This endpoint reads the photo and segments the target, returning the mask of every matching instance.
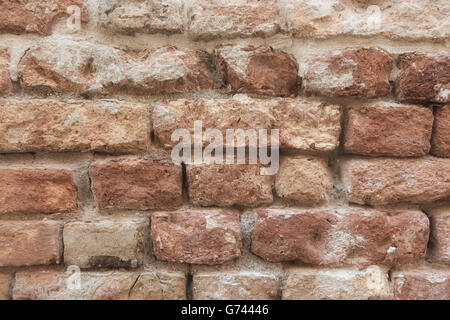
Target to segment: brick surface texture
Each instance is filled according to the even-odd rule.
[[[0,0],[0,300],[356,300],[450,300],[450,2],[446,0],[228,0]]]

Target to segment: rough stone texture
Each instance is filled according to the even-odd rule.
[[[390,103],[374,103],[376,104],[366,105],[359,107],[353,107],[346,110],[345,125],[344,151],[347,153],[374,156],[386,156],[409,157],[426,155],[430,150],[430,142],[432,131],[434,118],[432,109],[419,106],[409,105],[402,105]]]
[[[394,271],[392,274],[392,280],[394,284],[394,299],[399,300],[450,300],[450,271],[430,268],[423,268],[415,270]]]
[[[370,265],[367,269],[359,270],[355,268],[343,269],[318,269],[303,267],[305,268],[290,268],[288,271],[288,277],[282,295],[282,300],[356,300],[379,299],[388,299],[390,295],[388,276],[387,272],[379,267]]]
[[[430,234],[430,241],[427,253],[427,256],[434,262],[442,263],[450,265],[450,205],[445,205],[433,209],[427,212],[430,220],[431,233]]]
[[[133,300],[182,300],[186,299],[186,284],[187,282],[185,274],[180,272],[165,272],[158,271],[154,272],[142,272],[130,292],[130,298]]]
[[[30,272],[24,271],[16,273],[16,280],[13,292],[13,299],[18,300],[131,300],[138,299],[142,300],[165,299],[183,299],[185,292],[185,284],[180,283],[184,275],[176,273],[146,272],[141,273],[113,271],[109,272],[81,272],[80,277],[79,287],[72,285],[77,283],[76,278],[72,278],[69,271],[64,272],[56,271],[40,271]]]
[[[450,105],[441,107],[437,107],[436,110],[432,141],[431,152],[434,156],[445,157],[450,158]]]
[[[18,74],[22,87],[27,90],[61,93],[107,93],[114,94],[120,92],[135,94],[157,94],[184,93],[195,90],[212,88],[212,83],[207,65],[197,52],[191,51],[181,51],[173,47],[164,47],[138,52],[124,51],[107,46],[83,41],[75,41],[67,39],[45,39],[25,53],[20,62],[18,69]]]
[[[126,33],[133,33],[137,32],[146,33],[154,33],[158,32],[167,33],[178,33],[183,32],[184,28],[183,1],[179,0],[150,0],[146,1],[138,0],[99,0],[100,21],[101,25],[110,30],[115,32]]]
[[[328,202],[331,192],[333,184],[331,175],[328,168],[328,163],[327,159],[308,156],[297,156],[295,157],[282,157],[280,164],[280,168],[275,179],[275,189],[278,196],[284,199],[290,200],[295,203],[301,205],[306,205],[323,204]]]
[[[181,99],[157,104],[153,110],[153,126],[156,138],[168,149],[179,143],[171,140],[172,133],[177,129],[182,128],[190,131],[191,137],[191,143],[194,144],[194,121],[201,121],[203,130],[203,142],[204,146],[209,145],[210,141],[205,135],[205,131],[210,128],[217,129],[222,133],[224,146],[229,146],[242,147],[250,145],[254,147],[259,146],[251,142],[248,138],[242,143],[238,141],[228,144],[226,140],[226,129],[241,129],[245,131],[252,129],[256,130],[263,129],[267,129],[268,137],[268,142],[270,142],[270,129],[273,127],[275,120],[268,107],[276,102],[267,102],[263,100],[256,100],[245,98],[240,99],[235,98],[231,99],[203,99],[191,100]]]
[[[287,16],[287,27],[294,37],[303,38],[329,38],[339,36],[355,36],[360,37],[380,35],[392,39],[417,40],[438,40],[443,41],[449,37],[450,24],[447,18],[447,14],[450,9],[449,1],[443,0],[430,1],[426,0],[405,1],[387,0],[332,0],[328,1],[306,0],[283,0],[281,1]]]
[[[77,188],[74,182],[72,174],[69,170],[59,169],[18,168],[11,169],[3,168],[0,171],[0,214],[11,213],[42,213],[71,212],[77,210]]]
[[[0,94],[4,92],[8,92],[12,90],[12,84],[9,71],[9,54],[4,50],[0,50]]]
[[[275,275],[243,271],[241,272],[231,272],[221,273],[219,272],[195,274],[193,278],[193,300],[273,300],[277,299],[279,281]]]
[[[130,103],[111,100],[100,100],[96,101],[80,100],[61,101],[55,100],[0,100],[0,152],[10,153],[17,152],[55,152],[78,151],[95,151],[113,153],[123,153],[144,151],[148,150],[150,143],[150,110],[148,105],[137,103]]]
[[[92,188],[97,204],[100,209],[106,209],[115,208],[145,210],[152,209],[172,209],[182,205],[182,167],[168,160],[161,161],[143,160],[117,161],[112,161],[105,162],[96,162],[91,165],[89,171],[92,182]]]
[[[259,36],[266,37],[271,36],[278,32],[280,28],[280,9],[276,0],[231,0],[226,2],[218,0],[194,0],[187,3],[188,17],[188,32],[192,39],[199,40],[208,40],[218,38],[230,38]]]
[[[151,225],[153,245],[153,251],[158,259],[163,260],[181,263],[202,264],[220,264],[240,256],[241,255],[242,239],[238,213],[234,211],[222,210],[216,210],[187,210],[175,212],[159,213],[152,215],[151,221]]]
[[[252,93],[273,96],[296,96],[299,90],[300,79],[298,75],[299,66],[296,60],[291,54],[268,47],[264,46],[259,47],[240,45],[226,45],[215,48],[216,64],[218,69],[226,86],[233,92],[244,93]]]
[[[61,15],[66,15],[67,8],[73,5],[80,7],[80,17],[82,22],[88,22],[88,11],[82,0],[23,0],[19,1],[15,0],[3,0],[0,4],[0,32],[7,32],[19,34],[26,33],[37,33],[43,35],[47,35],[51,33],[53,25]]]
[[[186,171],[190,202],[194,205],[205,206],[218,206],[229,207],[235,205],[251,207],[272,203],[273,199],[272,191],[273,177],[268,175],[260,175],[261,166],[256,164],[202,164],[200,165],[187,165]]]
[[[41,265],[60,264],[61,258],[62,244],[60,240],[60,223],[56,221],[34,221],[30,222],[16,221],[0,221],[0,267],[9,266],[22,266]]]
[[[400,101],[425,102],[431,102],[446,103],[450,102],[449,96],[450,94],[450,55],[427,54],[415,53],[407,53],[399,56],[398,61],[398,66],[400,70],[396,80],[396,98]]]
[[[387,96],[391,91],[391,87],[389,81],[389,76],[393,67],[393,59],[385,50],[377,48],[362,48],[353,50],[351,49],[340,51],[332,52],[328,54],[313,58],[306,62],[306,68],[303,83],[304,90],[307,95],[319,95],[341,97],[354,96],[372,98]]]
[[[10,298],[10,288],[12,279],[12,275],[10,274],[4,273],[0,273],[0,300],[9,300]]]
[[[387,158],[352,158],[342,161],[341,166],[341,175],[347,196],[348,200],[353,203],[375,205],[382,205],[400,203],[427,203],[442,199],[446,199],[450,197],[450,159],[443,159],[431,157],[426,157],[422,158],[405,159]]]
[[[255,227],[252,236],[252,251],[269,262],[296,261],[317,265],[351,265],[368,266],[373,264],[398,265],[410,263],[424,258],[429,235],[429,221],[425,214],[419,211],[386,210],[386,211],[352,208],[327,208],[325,209],[258,209]]]
[[[81,268],[100,267],[119,268],[123,267],[128,268],[135,268],[143,263],[144,255],[144,245],[146,234],[148,231],[148,221],[126,220],[108,221],[104,220],[99,222],[70,222],[65,224],[63,233],[64,243],[64,260],[67,265],[75,265]]]
[[[211,128],[218,129],[226,140],[226,129],[241,129],[245,131],[251,129],[267,129],[269,145],[271,129],[279,129],[279,144],[281,149],[295,149],[313,152],[320,152],[333,151],[339,144],[339,136],[341,131],[340,118],[340,110],[338,106],[316,103],[305,102],[299,99],[274,99],[268,100],[252,99],[246,96],[234,96],[233,99],[198,99],[194,101],[183,99],[156,104],[153,111],[155,137],[167,148],[172,147],[177,143],[171,141],[172,132],[179,128],[187,129],[191,134],[191,142],[193,143],[194,122],[201,119],[204,130]],[[236,147],[248,146],[248,140],[243,144],[236,141]],[[205,137],[204,143],[208,146],[209,140]],[[228,146],[225,140],[224,146]]]

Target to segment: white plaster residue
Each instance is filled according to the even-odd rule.
[[[219,49],[221,54],[230,68],[237,74],[240,80],[244,80],[246,78],[249,59],[253,52],[241,50],[247,46],[243,45],[238,45],[236,46],[230,46],[224,47]]]
[[[209,232],[215,229],[219,228],[223,229],[223,226],[220,224],[215,220],[208,215],[208,216],[205,217],[206,223],[206,230]]]

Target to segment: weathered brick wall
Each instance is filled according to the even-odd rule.
[[[397,1],[393,0],[61,0],[3,0],[0,4],[0,299],[450,299],[450,3],[446,0]],[[174,164],[171,160],[171,133],[178,128],[192,129],[196,120],[225,133],[226,129],[279,129],[281,163],[276,176],[260,176],[260,164]],[[71,29],[65,9],[78,5],[82,27]],[[81,268],[79,287],[68,286],[72,276],[70,265]]]

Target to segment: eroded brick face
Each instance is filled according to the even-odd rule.
[[[435,119],[434,126],[434,132],[432,141],[431,152],[434,156],[450,158],[450,105],[440,107],[436,107]]]
[[[0,32],[9,32],[18,34],[27,33],[37,33],[43,35],[47,35],[51,33],[53,25],[61,15],[65,15],[68,7],[73,6],[77,6],[80,10],[80,15],[81,21],[88,22],[88,11],[82,0],[26,0],[22,1],[6,0],[0,4]]]
[[[12,83],[10,78],[9,67],[9,54],[4,50],[0,50],[0,94],[11,91],[12,89]]]
[[[157,259],[181,263],[204,264],[212,265],[216,264],[220,264],[238,257],[241,255],[242,239],[239,221],[239,216],[237,212],[229,210],[194,210],[164,213],[157,213],[152,216],[152,231],[153,249]]]
[[[100,209],[135,209],[139,210],[160,209],[172,209],[182,205],[182,171],[181,166],[173,164],[171,161],[129,160],[131,161],[114,161],[93,163],[90,168],[89,171],[92,182],[92,188],[97,204]]]
[[[315,265],[351,265],[368,266],[373,264],[394,265],[400,265],[418,261],[424,257],[429,235],[429,221],[425,214],[419,211],[404,211],[394,210],[390,211],[364,210],[355,208],[341,209],[328,208],[330,209],[286,209],[261,209],[257,210],[256,222],[252,237],[252,251],[257,255],[268,261],[274,262],[289,261],[298,261]]]
[[[400,270],[393,273],[392,275],[394,286],[394,298],[397,300],[450,300],[450,271],[443,269],[444,270],[427,268],[422,268],[417,270]]]
[[[59,213],[72,212],[77,209],[77,187],[74,182],[72,173],[68,170],[60,169],[19,168],[11,169],[4,168],[0,170],[0,213],[4,214],[11,213],[24,213],[28,214],[41,213]]]
[[[44,265],[59,264],[61,260],[62,242],[61,244],[60,233],[61,227],[59,222],[55,221],[38,221],[34,222],[14,221],[0,221],[0,266],[4,267],[13,266],[21,266]]]
[[[429,215],[431,229],[430,240],[427,255],[431,260],[437,262],[445,264],[450,265],[450,237],[449,233],[450,227],[450,206],[445,206],[445,205],[433,209],[426,213]]]

